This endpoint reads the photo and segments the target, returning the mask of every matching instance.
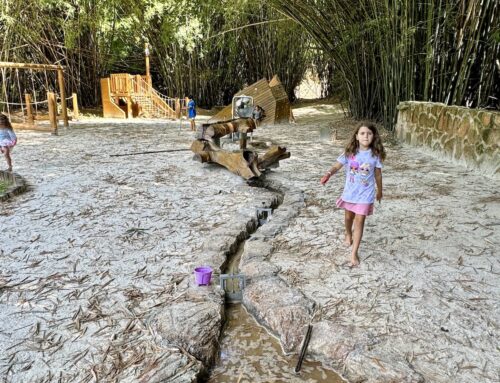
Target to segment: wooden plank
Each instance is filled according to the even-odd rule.
[[[45,70],[64,70],[64,67],[60,65],[41,64],[25,63],[4,62],[0,62],[0,68],[24,69]]]
[[[61,105],[63,121],[65,127],[69,127],[68,118],[67,107],[66,98],[65,87],[63,70],[59,69],[57,72],[57,76],[59,89],[59,92],[61,100]]]

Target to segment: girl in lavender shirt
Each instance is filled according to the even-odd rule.
[[[337,200],[336,206],[345,209],[345,246],[352,246],[351,255],[351,266],[359,265],[358,251],[363,234],[365,218],[373,213],[373,207],[375,199],[380,202],[382,198],[382,163],[386,155],[380,136],[375,126],[369,123],[362,123],[356,130],[341,156],[337,158],[337,162],[332,167],[320,180],[321,184],[325,185],[329,180],[331,176],[344,167],[346,175],[345,186],[341,197]]]

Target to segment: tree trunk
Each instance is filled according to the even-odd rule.
[[[248,180],[252,178],[259,177],[261,173],[258,168],[257,163],[257,153],[250,150],[243,150],[236,152],[229,152],[221,149],[211,142],[202,140],[196,140],[191,144],[191,149],[195,154],[194,159],[201,162],[210,162],[217,163],[225,167],[230,171]]]
[[[222,137],[232,133],[248,133],[253,131],[256,127],[254,120],[250,118],[241,118],[237,119],[209,124],[204,124],[198,128],[198,137],[201,139],[214,139]]]
[[[290,152],[286,152],[286,147],[276,146],[272,146],[263,156],[258,159],[258,169],[266,169],[279,166],[279,162],[280,160],[289,158],[291,154]]]

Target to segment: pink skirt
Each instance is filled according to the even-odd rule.
[[[373,208],[374,204],[372,202],[371,204],[365,203],[351,203],[343,201],[340,197],[336,202],[336,206],[352,212],[356,214],[361,215],[367,216],[373,214]]]

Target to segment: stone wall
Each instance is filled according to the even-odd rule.
[[[403,102],[398,105],[398,118],[396,128],[396,133],[399,140],[410,145],[419,146],[429,149],[435,154],[457,163],[463,164],[470,168],[479,170],[482,174],[500,178],[500,112],[454,106],[448,106],[443,104],[422,102]]]

